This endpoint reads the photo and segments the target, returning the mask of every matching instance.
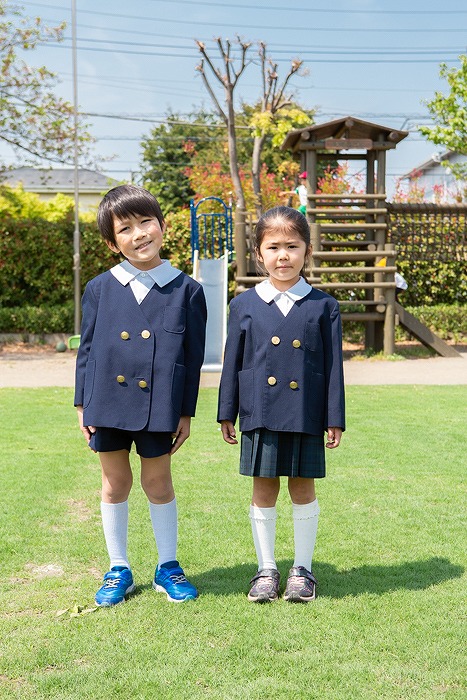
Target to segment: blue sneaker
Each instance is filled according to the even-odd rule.
[[[134,591],[135,587],[131,570],[122,566],[114,566],[110,571],[105,574],[104,579],[104,583],[95,595],[95,601],[98,606],[112,606],[120,603],[124,601],[126,596]]]
[[[160,566],[158,565],[155,572],[155,577],[152,585],[155,590],[161,592],[165,592],[169,601],[176,602],[181,602],[198,598],[198,590],[186,578],[183,570],[180,566],[178,561],[169,561]]]

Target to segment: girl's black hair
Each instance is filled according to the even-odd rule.
[[[122,185],[109,190],[100,203],[98,208],[97,217],[98,226],[103,239],[115,245],[116,243],[114,227],[114,216],[118,219],[124,219],[131,215],[136,216],[147,216],[157,218],[162,229],[164,225],[164,218],[159,204],[156,198],[150,192],[143,188],[133,185]]]
[[[264,213],[258,221],[255,230],[254,241],[254,245],[256,256],[256,265],[260,273],[264,275],[265,271],[258,259],[258,253],[264,237],[266,233],[272,230],[278,230],[284,233],[293,233],[299,236],[305,243],[308,251],[311,242],[310,229],[306,217],[299,211],[290,207],[284,206],[279,206],[271,209]],[[301,272],[304,276],[305,265]]]

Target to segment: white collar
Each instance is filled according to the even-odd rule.
[[[110,271],[124,287],[144,272],[151,277],[154,282],[160,287],[164,287],[181,273],[181,271],[173,268],[168,260],[162,260],[162,264],[146,271],[140,270],[132,265],[127,259],[110,269]]]
[[[298,300],[303,298],[312,290],[312,286],[307,283],[303,277],[300,277],[298,282],[290,288],[284,292],[282,292],[273,286],[269,279],[266,279],[255,286],[255,290],[262,300],[268,303],[284,295],[290,298],[293,303]]]

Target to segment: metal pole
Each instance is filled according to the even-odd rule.
[[[78,90],[77,67],[76,26],[76,0],[72,0],[72,52],[73,74],[73,93],[74,115],[74,147],[73,151],[74,159],[74,224],[73,247],[74,298],[74,334],[78,335],[80,332],[81,315],[80,310],[81,294],[80,275],[80,240],[79,217],[79,175],[78,152]]]

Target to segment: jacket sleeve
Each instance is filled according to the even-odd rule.
[[[185,337],[184,342],[186,375],[184,393],[182,404],[181,415],[188,416],[194,416],[195,412],[199,389],[201,368],[204,360],[207,311],[204,292],[202,287],[199,285],[191,296],[187,307]]]
[[[326,356],[325,366],[327,393],[326,398],[327,411],[325,421],[325,427],[339,427],[345,430],[345,407],[344,384],[342,349],[342,327],[339,306],[337,301],[330,312],[330,330],[327,337],[328,345]]]
[[[80,343],[77,355],[75,375],[75,385],[74,406],[83,405],[86,367],[93,337],[97,314],[98,304],[98,300],[90,284],[88,284],[85,289],[82,299],[82,317]]]
[[[245,332],[241,329],[240,319],[235,306],[231,302],[229,318],[229,326],[225,349],[223,366],[220,384],[218,402],[218,413],[217,418],[218,422],[225,420],[229,420],[235,423],[239,410],[239,387],[238,374],[242,370],[245,338]]]

